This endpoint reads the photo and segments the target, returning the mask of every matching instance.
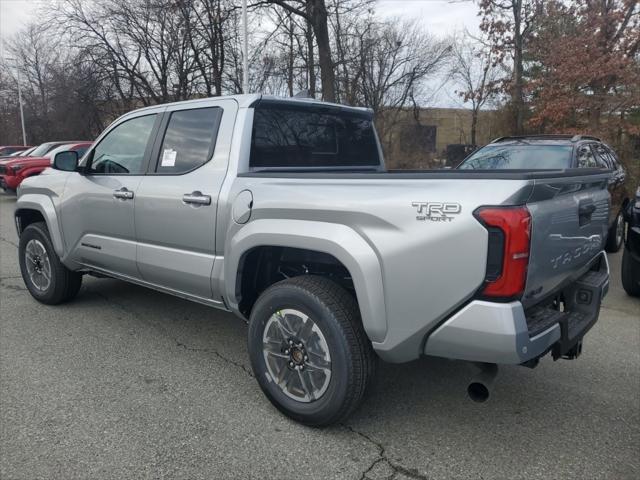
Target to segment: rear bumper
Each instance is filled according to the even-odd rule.
[[[601,254],[598,270],[590,270],[572,284],[564,288],[565,311],[561,312],[548,306],[540,306],[525,310],[520,302],[498,303],[478,300],[473,301],[446,321],[429,336],[425,345],[424,354],[478,362],[505,364],[520,364],[540,357],[551,351],[555,359],[571,354],[598,319],[601,301],[608,291],[609,281],[609,268],[606,255]]]

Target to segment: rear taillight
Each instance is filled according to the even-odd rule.
[[[475,215],[487,228],[489,232],[489,240],[487,270],[485,280],[485,285],[481,292],[483,296],[508,299],[520,296],[524,293],[530,249],[531,216],[527,208],[523,206],[517,207],[482,207],[476,210]]]

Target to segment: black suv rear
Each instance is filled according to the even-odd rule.
[[[588,168],[600,168],[612,170],[608,188],[611,196],[611,205],[606,250],[611,253],[619,251],[623,243],[625,227],[624,213],[630,201],[630,196],[625,186],[626,173],[614,151],[597,137],[581,135],[528,135],[526,136],[514,136],[498,138],[470,155],[458,165],[457,169],[492,170],[514,170]]]
[[[635,201],[629,205],[626,211],[626,218],[628,226],[622,263],[622,283],[625,290],[629,295],[640,297],[640,186],[636,192]]]

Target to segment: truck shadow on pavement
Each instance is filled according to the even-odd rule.
[[[242,320],[231,314],[148,289],[112,279],[96,279],[88,277],[77,299],[69,306],[74,308],[109,309],[112,315],[100,313],[96,318],[109,322],[114,313],[122,322],[120,327],[139,329],[146,335],[163,338],[173,348],[210,355],[237,367],[239,375],[254,377],[249,362],[246,344],[247,326]],[[447,412],[455,416],[462,411],[479,413],[483,410],[494,410],[496,402],[504,407],[507,401],[513,414],[518,414],[526,407],[531,378],[535,378],[534,371],[518,366],[504,367],[496,383],[496,391],[486,404],[475,404],[465,395],[468,382],[478,373],[477,369],[468,363],[429,357],[405,364],[379,363],[378,375],[366,400],[354,417],[359,423],[377,419],[381,415],[388,419],[408,418],[419,419],[426,415],[448,416]],[[519,392],[508,391],[508,385]],[[549,397],[556,395],[549,391]],[[256,392],[260,393],[256,382]]]

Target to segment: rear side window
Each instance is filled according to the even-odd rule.
[[[160,150],[156,168],[157,173],[181,174],[195,169],[207,163],[212,156],[222,113],[222,109],[218,107],[176,111],[171,113]]]
[[[583,145],[578,148],[577,153],[577,168],[609,168],[603,159],[596,157],[590,145]]]
[[[290,168],[379,167],[380,161],[373,125],[369,114],[322,107],[286,105],[264,102],[255,107],[250,160],[250,168],[269,168],[273,167]]]
[[[605,145],[601,144],[597,144],[593,146],[597,157],[601,158],[607,165],[607,167],[613,170],[620,172],[625,172],[621,164],[615,154],[610,148]]]
[[[606,168],[612,169],[616,169],[616,163],[614,159],[611,155],[609,151],[601,144],[593,145],[595,151],[596,157],[600,159],[603,164],[606,164]]]

